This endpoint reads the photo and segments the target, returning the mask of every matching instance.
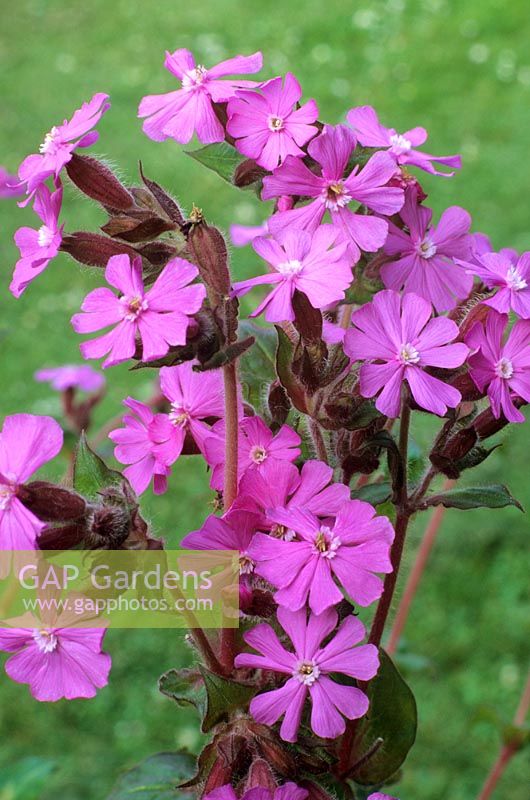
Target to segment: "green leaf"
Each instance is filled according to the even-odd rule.
[[[247,686],[231,681],[200,667],[204,681],[207,695],[206,710],[202,725],[203,732],[207,732],[220,722],[227,720],[232,712],[246,707],[256,692],[256,686]]]
[[[0,770],[0,800],[40,800],[48,784],[50,776],[56,768],[56,763],[52,761],[38,757],[29,757],[21,760]]]
[[[358,489],[351,490],[351,498],[365,501],[374,506],[384,503],[389,500],[392,494],[392,489],[389,482],[383,482],[379,483],[368,484]]]
[[[237,167],[244,159],[232,146],[224,142],[209,145],[193,151],[186,151],[186,154],[216,173],[227,182],[233,185],[233,179],[234,173]]]
[[[80,437],[76,451],[73,476],[73,487],[80,494],[86,498],[95,499],[102,490],[111,486],[122,486],[124,481],[123,477],[119,472],[109,469],[100,457],[92,451],[87,442],[84,431]]]
[[[278,344],[276,354],[276,371],[279,379],[286,391],[295,408],[303,413],[307,413],[307,408],[305,392],[303,387],[293,372],[292,366],[294,355],[294,346],[287,335],[280,326],[275,326],[278,338]]]
[[[371,757],[366,760],[351,775],[354,781],[362,785],[374,785],[381,784],[393,775],[403,763],[415,740],[417,725],[417,714],[416,703],[412,692],[385,651],[380,649],[380,667],[377,675],[368,685],[367,693],[370,699],[370,707],[368,713],[360,722],[355,742],[355,756],[352,760],[359,761],[372,750],[378,739],[383,741]]]
[[[157,754],[148,758],[137,766],[122,775],[113,791],[109,796],[108,800],[164,800],[174,800],[178,797],[182,800],[191,800],[195,795],[191,792],[187,792],[175,789],[178,785],[193,776],[196,766],[196,757],[186,752],[167,752]]]
[[[479,487],[469,487],[454,489],[428,497],[425,506],[435,506],[440,504],[447,508],[454,508],[465,510],[480,508],[502,508],[508,506],[514,506],[523,511],[523,507],[511,494],[505,485],[494,484],[489,486]]]
[[[187,669],[172,669],[160,676],[158,685],[161,693],[173,699],[179,707],[193,706],[203,713],[205,697],[203,687],[198,687],[197,683],[200,678],[197,672]]]
[[[240,335],[245,337],[252,336],[255,340],[253,346],[244,353],[239,361],[239,372],[245,399],[256,410],[262,412],[266,407],[266,393],[269,386],[276,378],[275,361],[277,338],[273,329],[259,326],[252,322],[244,321],[239,324]]]

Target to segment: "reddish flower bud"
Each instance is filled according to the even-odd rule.
[[[212,305],[216,307],[221,299],[229,296],[230,290],[230,279],[228,265],[228,255],[225,241],[219,230],[203,221],[199,221],[191,226],[188,236],[188,245],[194,261],[199,269],[200,275],[207,288]]]
[[[256,788],[264,788],[270,790],[273,794],[277,786],[277,782],[267,761],[259,757],[257,760],[253,762],[250,768],[245,786],[245,790],[248,790]]]
[[[134,206],[134,198],[107,166],[95,158],[74,153],[71,159],[66,165],[67,174],[75,185],[86,195],[107,208],[124,211]]]
[[[261,181],[264,176],[267,175],[267,171],[261,167],[252,159],[247,159],[243,161],[236,167],[232,180],[235,186],[239,188],[244,188]]]
[[[141,163],[140,164],[140,174],[145,185],[151,194],[156,200],[162,210],[172,222],[176,223],[178,227],[182,229],[185,224],[185,219],[178,205],[168,193],[157,183],[149,179],[144,175]]]
[[[87,506],[83,497],[68,489],[43,481],[35,481],[17,487],[17,497],[23,504],[27,508],[41,520],[47,522],[67,521],[81,518],[86,514]]]
[[[62,242],[60,249],[68,254],[78,262],[89,266],[106,267],[110,257],[122,254],[126,254],[133,258],[137,257],[137,252],[131,247],[126,244],[98,234],[81,231],[78,231],[71,234],[64,236]]]

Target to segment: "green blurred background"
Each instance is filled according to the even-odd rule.
[[[118,166],[121,176],[135,180],[138,158],[148,174],[174,192],[188,209],[193,201],[220,227],[261,222],[264,210],[252,196],[235,191],[187,157],[175,143],[155,144],[143,136],[135,110],[143,94],[170,91],[175,83],[162,66],[164,51],[189,46],[207,66],[238,52],[264,51],[266,78],[291,69],[301,81],[307,97],[317,98],[323,119],[336,123],[350,106],[369,103],[377,108],[384,123],[403,130],[420,123],[430,130],[429,150],[436,154],[463,153],[464,169],[451,180],[424,177],[436,213],[456,202],[470,210],[476,230],[488,231],[495,245],[530,249],[528,132],[530,128],[530,11],[527,0],[362,0],[347,5],[341,0],[252,3],[235,0],[178,3],[171,0],[92,0],[88,3],[38,0],[1,0],[0,62],[2,67],[0,162],[11,170],[42,141],[44,133],[98,90],[110,93],[113,107],[100,124],[101,139],[93,150]],[[497,750],[497,734],[483,709],[493,705],[511,717],[525,677],[528,655],[528,521],[516,509],[449,513],[407,627],[405,671],[418,699],[420,720],[418,739],[397,792],[402,800],[473,800]],[[157,750],[199,746],[196,721],[156,692],[158,674],[190,658],[183,637],[169,631],[111,631],[106,640],[114,660],[110,684],[95,700],[46,705],[33,702],[26,688],[0,677],[0,776],[29,755],[53,760],[56,765],[37,797],[97,800],[105,797],[119,771]],[[32,373],[39,367],[79,361],[78,342],[68,321],[89,289],[101,283],[101,273],[83,271],[65,257],[59,257],[18,302],[6,292],[17,251],[11,240],[16,227],[34,222],[31,211],[5,199],[0,206],[2,388],[0,411],[59,414],[59,400],[47,387],[33,382]],[[169,493],[160,500],[145,496],[145,510],[156,532],[174,542],[200,523],[211,497],[203,465],[189,460],[176,466]],[[505,481],[523,504],[530,508],[528,470],[529,426],[522,424],[503,438],[503,447],[468,480]],[[128,393],[143,399],[151,392],[147,374],[116,367],[108,373],[109,391],[98,421],[119,413],[120,400]],[[103,224],[102,214],[68,187],[63,214],[68,231]],[[528,800],[529,770],[524,753],[510,765],[495,797]],[[237,251],[232,258],[237,276],[251,275],[257,267],[250,252]],[[409,543],[407,559],[410,563],[422,529],[416,524]],[[0,800],[11,800],[12,794],[0,788]]]

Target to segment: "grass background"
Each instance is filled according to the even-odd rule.
[[[465,169],[452,180],[424,178],[436,213],[455,202],[471,210],[476,230],[488,231],[495,245],[530,249],[528,131],[530,127],[530,20],[527,0],[361,0],[347,5],[342,0],[253,3],[231,0],[181,4],[170,0],[91,0],[90,4],[64,0],[1,0],[0,62],[2,66],[0,162],[12,169],[42,141],[45,132],[98,90],[110,93],[113,107],[100,124],[101,139],[94,149],[118,165],[124,177],[134,178],[139,157],[147,173],[174,192],[188,208],[194,201],[218,225],[261,222],[264,209],[251,197],[236,192],[186,157],[175,143],[155,144],[144,137],[135,112],[143,94],[168,91],[175,85],[162,66],[164,50],[189,46],[207,66],[235,53],[263,49],[267,77],[292,69],[309,95],[318,99],[322,118],[335,123],[353,105],[369,103],[377,107],[383,121],[401,130],[423,123],[431,133],[429,149],[436,154],[463,153]],[[397,792],[402,800],[473,800],[497,749],[497,733],[479,710],[492,704],[511,716],[524,680],[528,656],[528,520],[515,509],[449,513],[405,633],[408,650],[419,656],[406,673],[418,699],[420,720],[417,742]],[[106,641],[115,661],[109,686],[94,701],[38,705],[23,687],[0,679],[0,770],[29,755],[51,758],[57,766],[42,790],[41,799],[98,800],[106,796],[119,770],[158,750],[198,745],[195,720],[158,694],[155,681],[161,672],[189,658],[183,638],[170,631],[112,631]],[[59,413],[58,398],[31,379],[36,368],[79,360],[78,342],[67,321],[88,291],[102,280],[61,256],[18,302],[6,292],[16,251],[10,239],[16,227],[33,222],[31,210],[20,211],[13,201],[2,201],[0,246],[2,381],[0,412]],[[148,495],[144,505],[155,530],[174,541],[200,523],[211,494],[200,462],[178,463],[168,495],[154,504]],[[506,482],[521,501],[530,508],[528,469],[529,427],[515,426],[496,455],[478,470],[473,480]],[[118,413],[120,400],[128,393],[145,398],[151,390],[147,376],[115,367],[108,375],[109,391],[99,421]],[[527,800],[530,775],[524,753],[511,764],[495,797]],[[98,211],[69,190],[63,216],[69,230],[103,224]],[[242,278],[256,268],[249,252],[234,252],[234,272]],[[408,545],[407,560],[411,560],[421,532],[417,525]]]

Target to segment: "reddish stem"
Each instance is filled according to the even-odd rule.
[[[404,629],[413,600],[445,514],[446,509],[440,504],[435,510],[427,526],[412,569],[406,584],[402,598],[397,610],[386,649],[389,654],[395,653],[400,638]],[[443,492],[450,489],[456,484],[454,480],[447,479],[443,486]]]

